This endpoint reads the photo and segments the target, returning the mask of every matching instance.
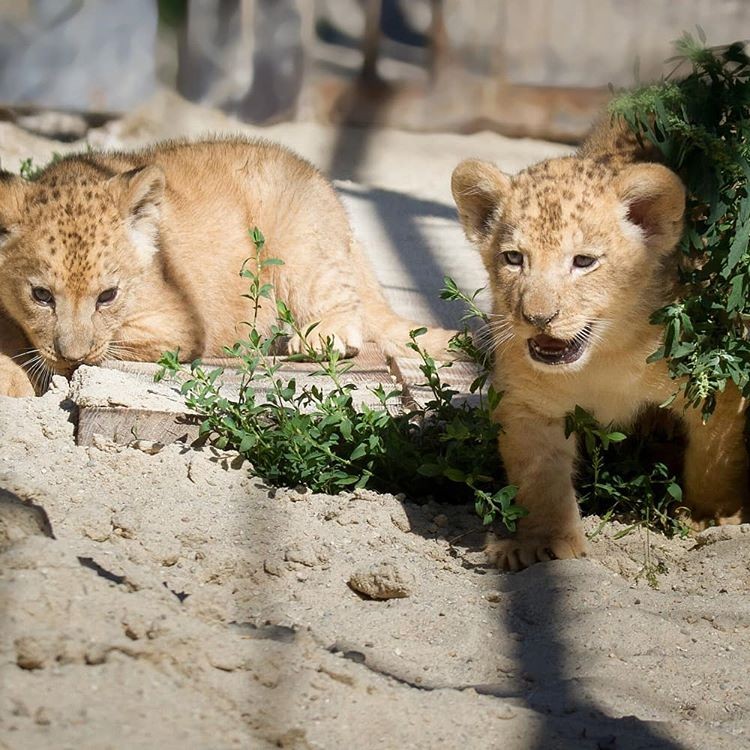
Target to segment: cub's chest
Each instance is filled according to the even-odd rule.
[[[583,408],[602,424],[629,425],[645,405],[664,401],[678,386],[669,377],[661,363],[646,364],[645,359],[604,362],[595,367],[586,367],[577,372],[541,373],[535,371],[525,378],[517,378],[506,387],[506,395],[513,401],[520,400],[537,413],[556,419],[563,418],[578,406]]]

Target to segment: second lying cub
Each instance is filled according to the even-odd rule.
[[[163,352],[179,348],[182,360],[219,355],[243,335],[242,321],[251,319],[250,302],[242,297],[249,283],[238,275],[244,261],[254,254],[248,230],[257,225],[268,240],[265,256],[281,259],[285,265],[266,268],[263,281],[272,283],[277,297],[288,304],[304,332],[311,323],[320,322],[310,338],[332,337],[338,350],[357,349],[366,340],[376,341],[388,354],[399,350],[416,324],[398,317],[388,305],[368,263],[352,234],[345,212],[330,183],[308,163],[282,147],[267,142],[235,139],[192,143],[165,143],[139,152],[73,155],[49,166],[32,183],[0,171],[0,395],[31,395],[34,387],[21,362],[65,374],[81,363],[95,364],[110,356],[131,360],[156,361]],[[419,342],[435,352],[446,347],[451,332],[435,329]],[[260,326],[267,330],[275,320],[275,305],[269,304],[260,311]]]

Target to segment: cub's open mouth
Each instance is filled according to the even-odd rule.
[[[546,364],[554,365],[569,364],[578,360],[586,349],[591,331],[591,326],[587,325],[571,340],[562,340],[543,334],[527,340],[530,355],[534,360]]]

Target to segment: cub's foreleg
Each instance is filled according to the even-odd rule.
[[[21,365],[22,361],[32,363],[36,352],[30,348],[28,341],[17,326],[0,309],[0,395],[5,396],[18,397],[31,396],[35,395],[34,385],[27,372]]]
[[[499,438],[499,448],[509,482],[518,487],[517,503],[528,511],[528,515],[520,520],[515,538],[493,542],[488,549],[488,556],[499,568],[516,571],[539,561],[585,557],[587,547],[572,481],[573,468],[577,449],[575,436],[565,438],[564,420],[546,418],[533,412],[525,404],[515,403],[506,395],[497,411],[503,430]]]
[[[31,380],[25,370],[17,364],[8,356],[0,354],[0,396],[22,397],[35,395],[35,390]]]

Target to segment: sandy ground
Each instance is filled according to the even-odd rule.
[[[470,508],[414,504],[401,497],[362,492],[334,497],[266,487],[234,455],[169,446],[154,454],[100,440],[93,447],[76,447],[67,383],[59,378],[45,397],[0,402],[0,748],[24,749],[255,748],[502,748],[506,750],[740,748],[750,747],[750,699],[747,694],[750,609],[749,526],[713,530],[685,541],[634,532],[618,539],[619,524],[605,524],[592,541],[592,559],[542,564],[517,575],[500,574],[484,565],[482,527]],[[454,273],[468,290],[482,283],[481,270],[459,234],[446,183],[456,160],[471,155],[491,157],[510,169],[563,150],[551,144],[509,141],[498,136],[419,136],[388,132],[344,134],[300,124],[277,126],[272,132],[339,178],[356,231],[365,241],[395,306],[430,319],[452,319],[430,297],[442,272]],[[92,142],[113,144],[227,126],[220,116],[172,106],[166,127],[157,107],[91,137]],[[29,154],[41,161],[57,146],[0,123],[0,154],[7,169]],[[600,521],[586,519],[592,533]]]

